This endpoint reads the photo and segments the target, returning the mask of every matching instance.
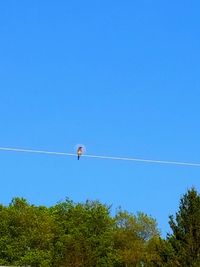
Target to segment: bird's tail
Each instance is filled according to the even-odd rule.
[[[79,160],[80,159],[80,155],[79,154],[77,159]]]

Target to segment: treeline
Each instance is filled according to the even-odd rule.
[[[68,199],[51,207],[30,205],[24,198],[14,198],[8,206],[0,205],[0,265],[44,267],[160,267],[200,267],[200,196],[196,190],[192,188],[181,198],[179,209],[174,217],[170,216],[169,221],[172,233],[167,235],[165,239],[161,238],[155,219],[143,213],[139,213],[134,215],[122,210],[118,210],[115,216],[111,216],[110,207],[97,201],[87,201],[84,203],[75,203]]]

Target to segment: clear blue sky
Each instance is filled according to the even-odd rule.
[[[89,154],[124,156],[169,160],[200,162],[200,49],[200,30],[199,1],[144,1],[102,1],[46,1],[10,1],[0,2],[0,146],[4,146],[72,152],[75,144],[84,143]],[[156,218],[164,236],[169,229],[167,216],[176,212],[181,195],[193,185],[200,191],[200,168],[159,165],[82,158],[79,162],[74,158],[51,156],[0,152],[0,173],[1,203],[8,204],[15,195],[27,198],[32,203],[50,205],[69,197],[75,201],[84,201],[88,199],[97,199],[104,203],[113,204],[113,212],[119,206],[131,212],[143,211]]]

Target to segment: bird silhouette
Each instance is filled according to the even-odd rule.
[[[79,148],[78,146],[77,153],[78,158],[77,158],[79,161],[81,154],[82,156],[83,151],[83,147],[80,146]]]

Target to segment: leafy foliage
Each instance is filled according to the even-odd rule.
[[[152,217],[140,212],[135,215],[122,210],[118,210],[115,216],[111,216],[110,207],[97,201],[87,201],[84,203],[75,203],[68,199],[51,207],[37,206],[32,205],[22,198],[14,198],[8,206],[0,205],[0,265],[30,266],[39,267],[141,267],[200,267],[200,197],[196,190],[192,188],[181,198],[179,209],[175,217],[171,216],[169,222],[172,229],[172,234],[168,235],[166,239],[162,239],[158,230],[156,221]]]
[[[180,203],[179,210],[176,214],[176,218],[170,215],[170,220],[169,222],[173,233],[167,237],[174,250],[175,260],[176,266],[182,266],[193,267],[200,266],[200,196],[196,190],[192,188],[181,198]]]

